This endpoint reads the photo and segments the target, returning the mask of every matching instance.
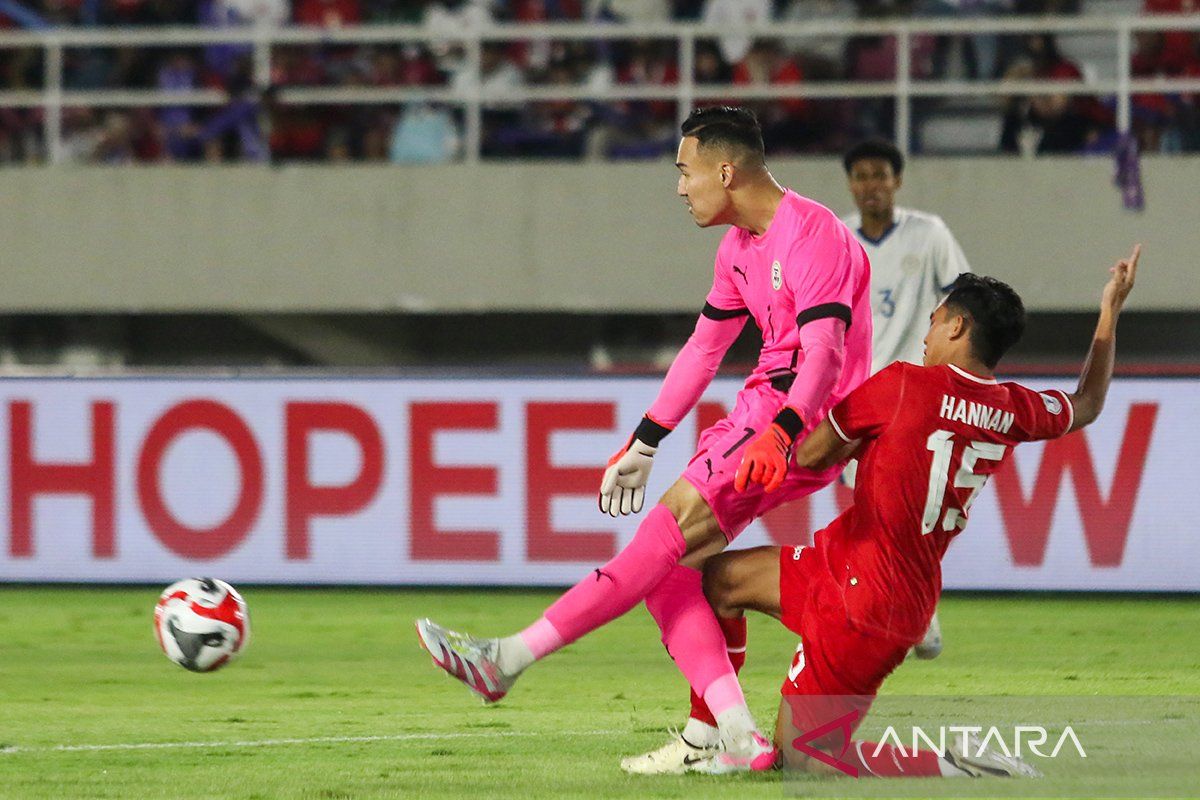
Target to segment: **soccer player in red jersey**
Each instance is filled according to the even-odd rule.
[[[723,550],[752,520],[784,502],[809,494],[836,479],[841,465],[799,470],[787,462],[792,442],[868,376],[871,342],[869,260],[851,232],[830,210],[779,185],[765,166],[761,131],[751,111],[721,107],[695,110],[684,124],[676,162],[680,175],[677,191],[698,227],[730,225],[717,251],[713,283],[693,333],[669,369],[658,396],[625,446],[611,459],[599,489],[600,511],[616,516],[640,512],[657,445],[695,405],[748,320],[753,319],[764,337],[760,357],[730,415],[704,431],[688,468],[643,519],[633,539],[611,561],[587,575],[526,628],[508,637],[485,639],[456,634],[428,620],[417,621],[418,634],[438,665],[488,701],[501,699],[518,676],[533,663],[644,602],[661,630],[663,643],[693,689],[693,715],[683,733],[659,750],[621,763],[625,770],[642,773],[685,771],[688,761],[711,753],[719,744],[752,760],[774,756],[770,740],[758,732],[735,675],[744,653],[744,619],[721,628],[704,596],[700,569],[706,559]],[[762,483],[734,489],[734,475],[742,462],[758,465]]]
[[[1030,390],[1016,383],[999,383],[992,375],[1002,355],[1021,337],[1025,320],[1023,304],[1013,289],[997,280],[965,274],[956,279],[945,301],[934,311],[925,340],[924,367],[898,362],[880,371],[838,404],[798,447],[795,459],[799,466],[818,470],[856,452],[860,465],[852,506],[804,547],[765,547],[720,554],[705,565],[705,589],[719,618],[736,618],[749,608],[774,616],[803,639],[783,685],[775,740],[788,766],[822,773],[834,769],[876,776],[1031,775],[1037,771],[1017,759],[960,742],[943,758],[930,751],[904,751],[893,746],[849,739],[883,682],[925,632],[942,588],[940,561],[951,539],[964,528],[973,502],[988,479],[1020,443],[1055,438],[1092,423],[1103,408],[1113,369],[1117,319],[1136,277],[1140,245],[1114,266],[1103,294],[1094,338],[1075,393]],[[718,773],[750,768],[744,761],[723,752],[705,761],[696,770]],[[743,464],[736,483],[761,480],[757,466]]]

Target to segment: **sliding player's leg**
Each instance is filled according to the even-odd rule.
[[[866,696],[786,694],[781,698],[774,739],[780,752],[779,768],[826,776],[846,775],[859,778],[934,777],[1037,777],[1041,774],[1036,768],[1017,757],[992,750],[974,734],[951,739],[943,756],[935,751],[852,738],[853,733],[869,709],[871,698]]]
[[[631,542],[606,564],[596,569],[547,608],[543,615],[522,631],[504,638],[480,639],[452,632],[427,619],[417,621],[418,635],[437,665],[462,682],[487,702],[502,699],[518,676],[531,664],[623,614],[645,598],[650,590],[678,569],[685,555],[701,560],[723,549],[727,541],[716,521],[690,485],[680,480],[644,518]],[[676,657],[697,668],[701,677],[724,670],[728,663],[719,629],[709,610],[708,614],[719,654],[715,659],[704,647],[712,644],[697,634],[697,643],[689,642]],[[686,581],[673,581],[686,594]],[[697,575],[697,593],[701,597]]]
[[[949,750],[944,758],[937,753],[854,739],[853,734],[869,710],[884,680],[905,658],[909,644],[863,633],[849,626],[820,557],[811,547],[777,549],[777,607],[763,601],[766,589],[740,590],[740,586],[753,584],[756,580],[730,571],[727,582],[709,581],[715,609],[728,614],[721,604],[755,607],[778,618],[802,638],[781,688],[781,700],[774,738],[782,768],[827,775],[846,774],[861,777],[946,777],[992,775],[1033,776],[1038,772],[1018,759],[991,752],[975,741]],[[735,772],[742,768],[719,755],[703,763],[699,771]],[[765,562],[747,562],[753,568],[765,569]]]

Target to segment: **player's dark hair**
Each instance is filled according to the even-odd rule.
[[[721,148],[731,153],[745,157],[753,163],[765,163],[765,154],[761,128],[755,114],[747,108],[726,106],[714,106],[694,109],[681,126],[682,137],[696,137],[701,149]]]
[[[879,138],[875,138],[859,142],[853,146],[844,154],[843,161],[844,170],[848,175],[856,162],[866,159],[880,159],[888,161],[891,165],[896,176],[900,176],[904,168],[904,158],[901,152],[892,142]]]
[[[1010,286],[995,278],[965,273],[959,275],[951,285],[945,304],[949,311],[968,317],[970,321],[969,341],[975,356],[993,370],[1004,355],[1023,335],[1026,322],[1025,310],[1021,298]]]

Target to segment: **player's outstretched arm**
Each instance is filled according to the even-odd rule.
[[[614,517],[639,513],[643,507],[645,491],[656,452],[661,441],[695,405],[711,382],[725,354],[745,325],[749,313],[741,310],[726,312],[706,306],[690,338],[677,355],[668,371],[658,396],[626,445],[611,458],[602,477],[598,500],[599,511]]]
[[[1082,371],[1076,392],[1069,396],[1075,412],[1070,430],[1080,429],[1094,421],[1102,410],[1111,380],[1115,358],[1116,331],[1118,318],[1125,301],[1134,285],[1141,248],[1137,243],[1128,257],[1117,262],[1110,270],[1111,275],[1103,291],[1097,325],[1090,349]]]

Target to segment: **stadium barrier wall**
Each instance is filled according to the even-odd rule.
[[[71,582],[167,582],[183,576],[209,574],[238,583],[564,585],[611,556],[633,534],[637,520],[601,516],[595,502],[601,469],[653,398],[659,381],[645,378],[468,380],[366,379],[127,379],[11,379],[0,388],[0,490],[0,581]],[[1200,538],[1194,534],[1200,503],[1183,466],[1199,448],[1200,379],[1125,379],[1115,381],[1105,413],[1094,426],[1055,442],[1024,445],[978,498],[967,530],[952,544],[945,561],[945,586],[953,589],[1200,590]],[[777,510],[744,533],[737,546],[805,543],[849,498],[844,487],[831,487],[808,499]],[[698,428],[720,417],[740,386],[731,379],[718,379],[697,409],[663,445],[652,477],[651,494],[665,490],[690,457]],[[1063,379],[1024,380],[1036,388],[1072,388]]]
[[[447,165],[432,167],[306,167],[7,169],[0,199],[0,267],[6,279],[1,312],[147,312],[532,311],[697,311],[710,285],[714,252],[724,229],[697,231],[675,193],[677,173],[667,158],[637,163]],[[907,170],[899,202],[943,215],[976,271],[995,275],[1016,285],[1034,310],[1092,310],[1107,268],[1137,240],[1147,245],[1134,308],[1174,310],[1200,308],[1200,282],[1194,279],[1195,254],[1200,251],[1200,226],[1192,225],[1200,157],[1146,158],[1142,166],[1148,206],[1141,214],[1123,211],[1108,158],[916,159]],[[772,168],[780,181],[844,214],[853,208],[839,161],[827,159],[773,159]]]

